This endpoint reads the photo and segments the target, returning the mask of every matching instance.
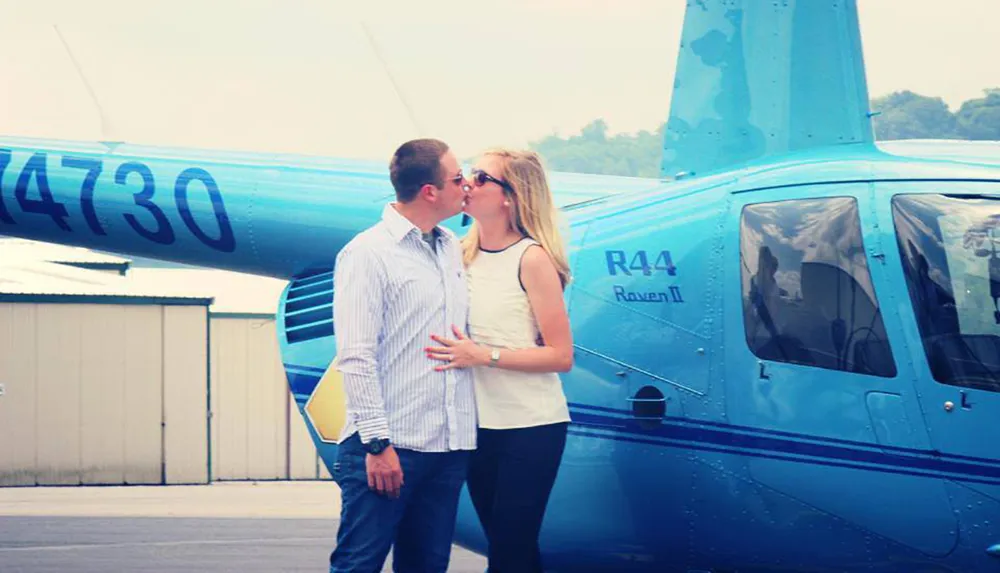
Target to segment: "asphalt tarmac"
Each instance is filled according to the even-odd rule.
[[[327,571],[329,553],[334,545],[339,513],[339,499],[336,485],[331,482],[236,482],[202,486],[11,488],[0,488],[0,573],[224,572],[257,573]],[[454,546],[449,570],[458,573],[481,573],[485,568],[485,558]],[[383,570],[391,571],[391,555]]]

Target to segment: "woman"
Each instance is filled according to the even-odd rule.
[[[564,449],[570,416],[558,373],[569,371],[573,362],[572,337],[562,292],[570,277],[563,244],[558,233],[552,197],[540,159],[534,152],[496,150],[485,153],[473,170],[465,211],[474,221],[463,245],[470,294],[469,339],[453,326],[454,339],[432,336],[441,346],[427,348],[429,357],[448,362],[437,369],[473,367],[479,422],[478,445],[469,465],[468,490],[489,543],[489,573],[543,571],[537,542],[545,510]]]

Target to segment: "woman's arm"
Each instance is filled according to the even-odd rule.
[[[500,359],[494,364],[491,360],[491,348],[478,345],[463,336],[458,329],[452,328],[457,339],[446,339],[436,335],[431,338],[444,346],[426,348],[429,357],[445,361],[437,370],[474,366],[493,366],[510,370],[529,372],[565,372],[571,370],[573,363],[572,333],[563,297],[561,281],[555,267],[547,253],[538,245],[527,248],[521,261],[520,277],[545,346],[512,350],[500,348]]]

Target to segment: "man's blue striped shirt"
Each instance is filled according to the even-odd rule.
[[[431,333],[452,337],[452,324],[467,332],[468,293],[459,240],[449,230],[439,228],[435,251],[422,237],[421,231],[390,204],[385,207],[381,221],[355,237],[338,255],[334,275],[334,319],[337,351],[336,366],[343,374],[348,414],[341,441],[358,431],[363,443],[378,437],[388,437],[396,447],[427,452],[475,449],[477,424],[472,373],[467,369],[433,370],[440,363],[427,357],[424,348],[432,342]]]

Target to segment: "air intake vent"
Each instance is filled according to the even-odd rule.
[[[295,279],[290,285],[285,305],[284,320],[285,332],[289,345],[323,337],[334,335],[332,302],[333,296],[333,271],[326,271],[313,274]]]

